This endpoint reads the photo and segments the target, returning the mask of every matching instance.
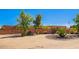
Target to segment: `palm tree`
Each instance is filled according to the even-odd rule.
[[[22,11],[19,18],[16,20],[19,22],[18,27],[20,27],[22,30],[21,36],[25,36],[26,34],[26,30],[28,30],[29,26],[30,26],[32,21],[33,21],[33,19],[30,15],[26,15],[24,11]]]

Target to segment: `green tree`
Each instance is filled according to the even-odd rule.
[[[74,22],[75,22],[77,27],[76,27],[79,34],[79,14],[75,17]]]
[[[33,23],[34,23],[34,25],[35,29],[39,28],[41,25],[41,17],[42,19],[41,15],[37,15],[36,17],[36,21],[35,19]]]
[[[25,36],[26,34],[26,30],[28,30],[30,25],[32,24],[30,23],[34,20],[33,19],[30,15],[26,15],[24,11],[22,9],[22,11],[19,18],[16,20],[19,22],[18,27],[22,29],[22,31],[21,36]]]

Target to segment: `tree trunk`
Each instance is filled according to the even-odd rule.
[[[22,38],[24,36],[26,36],[26,30],[23,30],[21,34]]]

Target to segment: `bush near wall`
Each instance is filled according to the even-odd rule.
[[[77,29],[75,28],[70,28],[70,34],[76,34],[77,33]]]
[[[45,34],[52,34],[56,33],[57,29],[61,27],[62,26],[57,27],[59,26],[41,26],[40,28],[36,29],[33,28],[35,27],[31,26],[28,31],[32,32],[32,33]],[[10,34],[21,33],[22,30],[21,29],[17,29],[16,26],[3,26],[1,30],[0,29],[0,34]],[[63,28],[65,28],[64,25]]]

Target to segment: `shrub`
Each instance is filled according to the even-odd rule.
[[[27,35],[33,35],[34,33],[30,31],[29,32],[28,30]]]
[[[73,34],[77,33],[77,29],[75,28],[70,28],[70,33]]]
[[[41,28],[39,28],[35,30],[36,34],[42,34],[43,33],[43,29]]]
[[[64,28],[60,28],[60,30],[59,28],[57,32],[60,37],[65,37],[66,35],[67,34],[65,29]]]
[[[34,35],[35,34],[35,30],[33,29],[30,30],[30,29],[27,31],[27,35]]]
[[[50,34],[51,32],[50,28],[47,26],[42,26],[42,30],[43,34]]]
[[[70,28],[68,29],[66,29],[66,33],[69,34],[70,34]]]
[[[51,34],[55,34],[57,30],[56,28],[51,28]]]

